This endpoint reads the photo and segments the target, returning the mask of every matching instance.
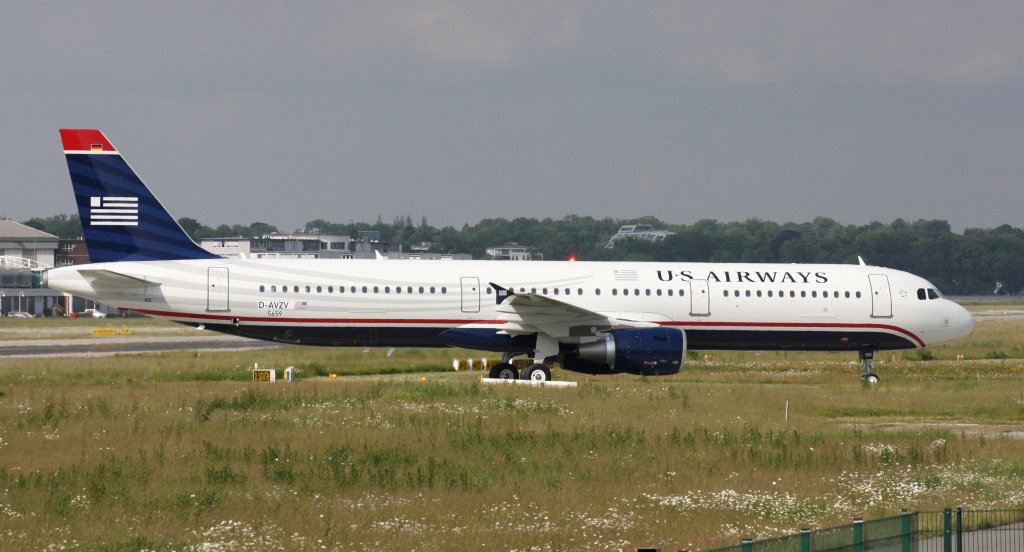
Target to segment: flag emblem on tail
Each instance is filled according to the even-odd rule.
[[[139,202],[138,197],[90,197],[90,226],[138,226]]]

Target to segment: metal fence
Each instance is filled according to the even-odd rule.
[[[1024,510],[968,510],[948,508],[941,511],[910,512],[905,510],[900,515],[868,521],[854,520],[854,524],[815,530],[804,530],[800,533],[767,540],[745,540],[740,544],[703,552],[971,552],[1024,552]]]

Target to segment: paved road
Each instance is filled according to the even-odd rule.
[[[7,358],[15,357],[82,356],[99,356],[130,353],[152,352],[176,350],[242,350],[281,346],[280,344],[219,334],[194,336],[146,337],[114,336],[77,339],[0,340],[0,357]]]

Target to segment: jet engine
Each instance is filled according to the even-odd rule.
[[[563,364],[565,369],[591,374],[614,373],[623,372],[640,375],[666,375],[678,373],[684,364],[687,343],[685,331],[677,328],[658,327],[651,328],[615,330],[607,333],[602,340],[581,344],[577,352],[565,354]]]

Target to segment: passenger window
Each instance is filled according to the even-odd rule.
[[[734,297],[739,297],[740,295],[740,291],[738,290],[734,290]]]
[[[618,295],[618,291],[617,288],[613,288],[612,291],[613,296],[617,296]]]
[[[408,286],[407,288],[407,292],[408,294],[412,294],[413,292],[413,288],[412,286]],[[489,287],[488,289],[490,289]]]
[[[817,293],[816,291],[812,291],[811,294],[812,298],[816,298],[817,297]]]
[[[635,296],[639,296],[640,294],[640,290],[638,289],[634,289],[634,294]]]
[[[305,285],[305,291],[306,293],[310,293],[311,291],[311,287],[307,285],[306,287]]]
[[[402,293],[402,289],[400,286],[396,286],[395,291],[395,292],[399,294]]]
[[[679,296],[681,297],[685,295],[685,291],[684,289],[680,289],[679,292]]]
[[[386,294],[389,294],[390,292],[390,286],[386,286],[384,289]]]
[[[600,296],[601,295],[601,291],[600,288],[595,288],[595,294],[596,296]]]
[[[357,291],[357,290],[356,286],[351,286],[350,288],[350,292],[352,293],[356,293]],[[365,293],[365,290],[364,291]]]
[[[747,297],[751,297],[751,292],[750,290],[746,290],[745,292],[745,296]]]
[[[317,286],[316,290],[318,294],[319,293],[322,293],[322,288],[321,286]]]
[[[275,292],[277,291],[276,286],[277,285],[272,285],[271,288],[271,292]]]
[[[769,298],[773,297],[773,292],[772,290],[768,290],[767,293],[767,297],[769,297]]]
[[[435,294],[435,287],[431,286],[429,289],[430,294]]]
[[[647,296],[651,296],[651,291],[650,289],[646,289],[645,291],[645,295]]]
[[[424,292],[424,287],[420,286],[418,289],[419,294],[423,294]]]
[[[673,296],[673,290],[671,289],[670,288],[667,292],[668,296]],[[726,294],[728,293],[727,291]]]
[[[761,296],[762,298],[762,292],[761,290],[757,290],[756,292],[756,296],[760,298]]]
[[[368,292],[368,287],[366,286],[362,286],[362,293],[364,293],[364,294]]]
[[[296,293],[300,292],[299,291],[299,286],[293,286],[293,291]]]
[[[847,291],[845,293],[845,298],[849,299],[850,297],[850,293],[851,292]]]
[[[546,288],[542,288],[542,295],[547,295],[548,293],[548,289]]]
[[[858,291],[854,293],[857,299],[861,298],[862,295],[860,291]]]
[[[260,285],[259,288],[259,292],[264,292],[265,290],[264,285]]]
[[[442,287],[441,289],[441,293],[444,294],[446,294],[446,287]]]
[[[806,291],[801,291],[800,294],[801,298],[806,298]]]

